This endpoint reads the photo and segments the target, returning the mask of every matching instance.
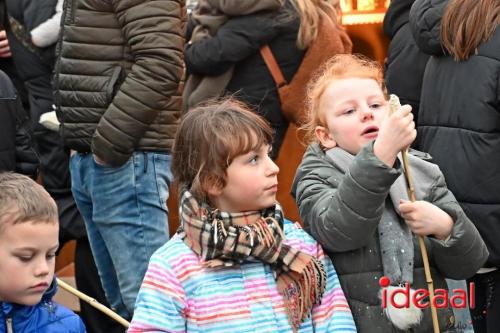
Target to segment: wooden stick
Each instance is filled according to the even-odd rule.
[[[58,278],[57,277],[57,282],[60,287],[65,290],[82,300],[104,313],[121,324],[125,327],[128,328],[130,324],[129,322],[99,302],[95,299],[85,294],[74,288],[70,285]]]
[[[438,333],[440,332],[437,314],[437,310],[434,304],[434,289],[427,251],[425,246],[424,237],[419,235],[418,239],[424,266],[425,275],[429,293],[432,319],[434,331],[434,333]],[[408,157],[408,148],[401,150],[402,155],[404,174],[407,186],[407,191],[409,199],[414,203],[416,200],[415,192]],[[401,106],[397,95],[391,94],[389,99],[390,113],[396,112]]]

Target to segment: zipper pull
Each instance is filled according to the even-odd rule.
[[[6,319],[7,331],[6,333],[14,333],[12,323],[12,319],[13,318],[9,317]]]

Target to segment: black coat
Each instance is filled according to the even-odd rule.
[[[9,28],[8,33],[9,43],[20,78],[24,81],[28,89],[33,91],[36,96],[52,100],[52,91],[51,80],[55,56],[55,44],[45,48],[38,48],[39,55],[34,54],[29,50],[17,39],[14,36]],[[55,12],[55,7],[58,0],[6,0],[7,12],[24,26],[27,31],[30,31],[37,26],[51,17]]]
[[[0,70],[6,73],[12,81],[18,93],[21,97],[22,103],[25,109],[29,111],[29,104],[27,94],[23,81],[20,79],[14,64],[12,57],[7,58],[0,58]],[[5,30],[8,25],[8,20],[5,5],[5,0],[0,0],[0,30]]]
[[[402,104],[410,104],[416,121],[417,121],[423,75],[429,56],[421,51],[418,47],[411,33],[409,22],[409,15],[410,9],[415,0],[393,0],[391,3],[385,16],[383,26],[384,32],[391,40],[385,65],[385,82],[389,93],[398,95]]]
[[[15,138],[16,120],[15,116],[16,108],[16,94],[12,83],[5,73],[0,71],[0,171],[11,171],[15,169]]]
[[[32,126],[35,147],[41,159],[41,170],[44,187],[52,194],[57,193],[68,193],[70,189],[70,178],[68,165],[69,151],[65,150],[59,134],[43,127],[39,122],[40,116],[44,113],[51,111],[54,105],[52,82],[51,84],[55,59],[55,44],[44,48],[36,48],[36,53],[26,47],[13,32],[11,27],[7,33],[13,57],[19,77],[24,83],[28,94],[31,128]],[[27,33],[51,17],[55,12],[56,0],[6,0],[7,11],[9,15],[17,20],[24,28]]]
[[[496,30],[490,39],[479,46],[475,54],[465,61],[454,61],[450,56],[443,54],[439,36],[440,19],[447,1],[423,0],[415,3],[410,14],[410,22],[419,47],[432,56],[429,60],[424,75],[419,115],[417,140],[421,149],[430,153],[445,175],[447,183],[468,216],[475,224],[487,244],[490,255],[488,263],[500,268],[500,99],[500,28]]]
[[[12,82],[6,74],[0,70],[0,171],[14,171],[36,178],[39,164],[38,156],[33,147],[28,116],[23,108],[19,97]]]
[[[218,75],[227,71],[231,65],[235,65],[233,76],[226,88],[227,93],[232,94],[239,99],[248,104],[267,119],[275,130],[282,133],[277,133],[275,140],[280,142],[280,134],[284,136],[288,124],[282,113],[278,94],[275,83],[259,52],[259,48],[268,43],[288,83],[297,70],[305,53],[296,47],[296,43],[299,26],[299,20],[296,13],[288,2],[282,9],[276,12],[262,12],[249,15],[232,17],[222,26],[218,30],[215,36],[186,46],[185,53],[185,61],[188,72],[200,75]]]
[[[43,184],[53,197],[58,205],[60,228],[60,243],[73,239],[86,238],[86,233],[82,218],[79,214],[70,191],[70,179],[68,163],[68,153],[62,146],[62,141],[58,134],[44,128],[38,124],[38,119],[41,114],[50,110],[53,103],[52,86],[51,82],[54,59],[54,45],[40,50],[40,56],[30,52],[10,33],[10,43],[16,62],[21,69],[19,75],[10,58],[8,63],[4,58],[1,64],[6,65],[12,79],[18,79],[21,83],[25,83],[29,93],[28,98],[32,113],[30,118],[20,103],[18,95],[7,78],[1,75],[1,82],[2,92],[8,91],[8,99],[2,99],[2,106],[7,105],[16,122],[15,147],[15,170],[36,179],[41,159],[43,172]],[[56,1],[24,0],[7,1],[9,5],[9,14],[13,16],[24,25],[26,29],[31,30],[53,15]],[[4,134],[4,121],[0,118],[0,147],[5,143],[2,139],[8,130],[7,125]],[[33,127],[37,129],[35,139],[31,139]],[[4,0],[0,0],[0,10],[4,8]],[[3,90],[4,86],[11,87],[7,90]],[[35,150],[36,145],[39,155]],[[1,11],[0,16],[4,18]]]

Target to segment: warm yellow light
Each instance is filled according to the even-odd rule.
[[[377,8],[375,6],[376,4],[374,0],[358,0],[357,3],[357,10],[363,11],[367,11],[374,10]]]
[[[340,3],[340,7],[341,5],[342,12],[349,12],[353,10],[352,1],[350,0],[341,0]]]
[[[341,9],[344,13],[348,13],[354,11],[358,12],[371,11],[385,11],[388,7],[390,3],[390,0],[340,0]]]
[[[386,10],[390,3],[390,0],[340,0],[340,3],[342,11],[342,24],[345,25],[368,24],[382,23]]]

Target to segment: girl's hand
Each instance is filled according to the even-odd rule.
[[[397,155],[400,151],[407,148],[416,138],[416,133],[415,124],[413,121],[413,116],[410,105],[404,105],[396,112],[387,115],[382,122],[377,138],[374,144],[374,154],[383,162],[389,166],[393,167]]]
[[[404,200],[400,200],[399,208],[401,215],[413,233],[423,236],[432,235],[437,239],[444,240],[450,235],[453,227],[453,220],[449,215],[438,207],[426,201],[418,201],[412,202]]]

